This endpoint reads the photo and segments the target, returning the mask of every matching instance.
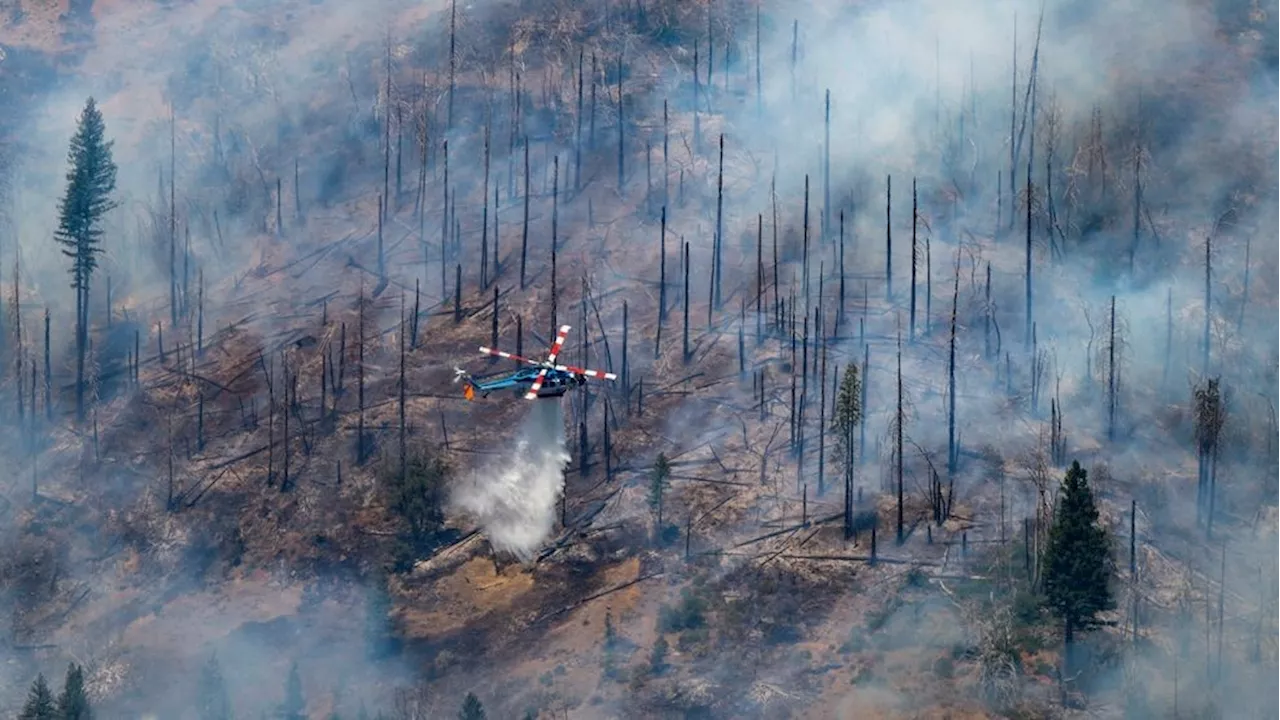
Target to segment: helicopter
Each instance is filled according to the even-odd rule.
[[[585,384],[588,378],[597,378],[612,381],[618,379],[616,374],[607,372],[557,364],[556,360],[563,347],[571,326],[561,325],[546,360],[538,361],[507,352],[483,346],[478,347],[481,354],[514,360],[529,365],[512,372],[494,376],[476,377],[456,366],[454,382],[464,382],[463,394],[468,401],[473,400],[477,393],[486,398],[491,392],[509,389],[529,400],[561,397],[571,389]]]

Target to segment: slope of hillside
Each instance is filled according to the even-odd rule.
[[[1256,4],[1175,2],[1149,32],[1117,33],[1144,6],[1064,5],[1014,2],[962,10],[942,2],[796,7],[735,2],[277,3],[92,3],[91,18],[46,4],[19,3],[0,27],[0,93],[23,109],[3,129],[3,375],[0,449],[12,471],[0,485],[0,603],[12,620],[0,648],[0,713],[15,713],[37,671],[59,679],[68,662],[82,663],[100,716],[199,717],[201,668],[216,655],[238,715],[275,710],[296,661],[310,718],[380,710],[395,718],[449,717],[472,691],[493,717],[1080,717],[1267,716],[1275,693],[1276,260],[1275,157],[1275,17]],[[64,259],[50,242],[74,117],[89,94],[101,103],[120,168],[119,199],[92,294],[91,409],[75,420],[75,352]],[[1114,605],[1067,665],[1058,624],[1043,604],[1043,557],[1060,478],[1073,459],[1085,464],[1114,548]],[[514,366],[473,352],[484,344],[538,358],[564,323],[573,327],[561,361],[618,373],[615,384],[591,382],[560,401],[568,463],[561,488],[517,441],[558,442],[527,402],[501,393],[467,404],[453,368],[498,373]],[[852,367],[866,385],[848,485],[832,428],[840,379]],[[1213,376],[1228,389],[1228,422],[1204,454],[1193,395]],[[487,537],[553,515],[554,527],[528,560],[497,551]],[[653,482],[659,452],[671,468],[664,488]]]

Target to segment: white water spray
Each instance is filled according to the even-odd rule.
[[[509,553],[523,560],[530,559],[550,534],[554,526],[556,509],[563,487],[563,470],[569,461],[560,400],[536,400],[519,428],[513,448],[478,470],[468,480],[455,487],[451,501],[457,508],[476,517],[484,534],[496,550]]]

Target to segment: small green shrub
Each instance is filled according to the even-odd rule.
[[[658,624],[659,632],[666,633],[680,632],[684,630],[704,627],[706,623],[706,601],[698,595],[686,588],[681,593],[681,601],[675,606],[662,605],[659,611],[659,620]]]

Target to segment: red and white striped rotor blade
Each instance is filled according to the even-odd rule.
[[[560,371],[567,372],[594,378],[598,378],[608,380],[617,380],[617,374],[607,372],[581,368],[573,366],[556,365],[555,369]]]
[[[566,340],[568,332],[572,328],[568,325],[562,325],[559,329],[555,340],[551,347],[547,362],[553,366],[556,359],[561,351]]]
[[[541,363],[515,354],[483,346],[479,346],[479,351],[483,354],[509,359],[534,365],[540,365]]]
[[[539,392],[548,369],[547,367],[543,367],[538,374],[529,390],[524,396],[526,400],[536,400]]]

